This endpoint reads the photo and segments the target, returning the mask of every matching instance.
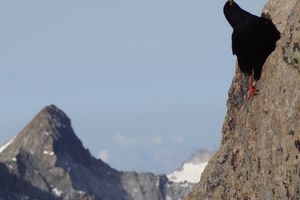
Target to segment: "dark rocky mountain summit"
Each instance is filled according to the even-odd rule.
[[[83,200],[176,200],[182,199],[187,192],[191,190],[191,185],[187,184],[171,183],[165,175],[159,176],[149,173],[120,172],[112,168],[101,160],[93,157],[88,150],[83,147],[82,143],[75,134],[72,128],[70,119],[60,110],[56,106],[52,105],[44,108],[36,116],[20,133],[0,150],[0,199],[10,200],[42,199]]]
[[[257,83],[260,89],[260,94],[253,98],[251,102],[247,101],[247,78],[237,69],[229,93],[227,104],[228,110],[223,126],[221,146],[209,162],[201,176],[201,180],[185,200],[276,200],[300,200],[300,75],[300,0],[285,1],[281,0],[269,0],[263,12],[272,18],[273,22],[282,34],[275,50],[268,58],[263,67],[260,81]]]

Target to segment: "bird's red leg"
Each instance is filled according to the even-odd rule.
[[[254,95],[256,92],[256,90],[253,84],[253,77],[254,76],[250,75],[249,80],[249,100],[253,95],[254,97]]]

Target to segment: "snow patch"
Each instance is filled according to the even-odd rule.
[[[66,125],[62,123],[61,119],[57,116],[54,116],[53,120],[54,122],[55,127],[58,128],[66,128]]]
[[[44,149],[43,154],[50,155],[52,156],[53,154],[54,156],[54,152],[53,151],[49,152],[51,151],[45,151]]]
[[[78,194],[84,195],[86,193],[83,191],[80,190],[76,191]]]
[[[155,184],[158,188],[160,184],[160,183],[159,179],[157,179]]]
[[[167,195],[166,198],[166,200],[172,200],[172,198],[171,197]]]
[[[0,153],[2,153],[13,141],[16,137],[17,136],[14,137],[9,141],[7,143],[0,147]]]
[[[45,133],[44,131],[45,135],[49,136],[50,134],[51,136],[51,132],[49,131],[45,131]]]
[[[57,189],[58,188],[53,188],[52,191],[53,194],[58,197],[61,197],[63,193],[62,191]]]
[[[201,175],[208,162],[203,162],[201,163],[196,164],[194,163],[184,163],[182,169],[178,170],[167,176],[169,180],[174,182],[181,183],[186,182],[184,181],[191,183],[198,183],[200,180]]]
[[[59,121],[54,121],[55,127],[60,128],[61,128],[63,124]]]
[[[16,162],[16,157],[14,157],[13,156],[12,161]]]

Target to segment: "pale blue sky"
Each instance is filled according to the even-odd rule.
[[[1,69],[0,78],[1,100],[0,127],[0,143],[4,142],[19,132],[43,106],[55,104],[64,111],[72,120],[76,134],[81,138],[85,146],[97,157],[101,154],[113,167],[123,170],[151,171],[157,173],[163,173],[172,171],[193,152],[202,148],[217,149],[220,143],[222,123],[226,112],[227,93],[234,71],[235,59],[232,55],[230,43],[231,30],[223,15],[223,1],[182,0],[60,0],[0,0],[0,63]],[[255,14],[260,14],[265,1],[261,0],[243,1],[239,0],[238,4]]]

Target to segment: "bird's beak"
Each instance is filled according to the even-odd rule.
[[[234,1],[235,0],[229,0],[229,5],[232,6]]]

